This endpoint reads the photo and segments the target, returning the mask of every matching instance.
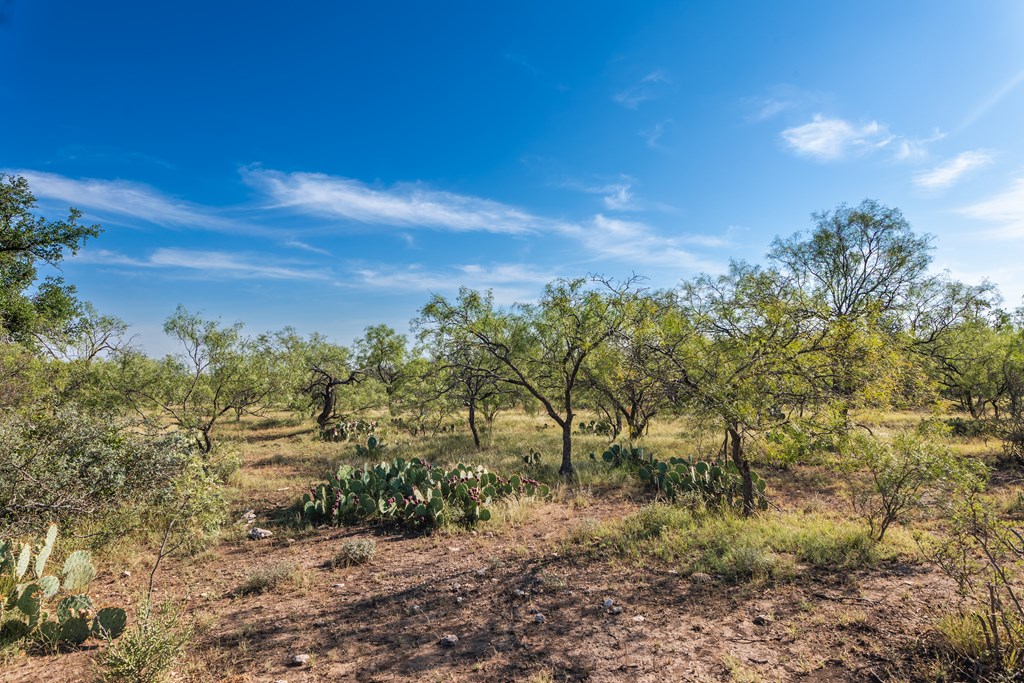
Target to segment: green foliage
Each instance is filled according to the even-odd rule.
[[[98,657],[100,680],[104,683],[161,683],[168,679],[175,663],[192,637],[192,628],[183,623],[177,610],[167,603],[155,610],[146,602],[141,605],[136,620],[117,642],[109,644]]]
[[[880,542],[890,526],[923,508],[929,496],[957,496],[983,487],[986,476],[984,464],[958,456],[947,446],[934,439],[931,435],[917,431],[898,434],[889,444],[860,434],[852,443],[854,453],[849,462],[851,467],[857,467],[866,471],[866,477],[850,480],[854,508],[868,524],[873,537]]]
[[[937,625],[957,672],[973,680],[1019,680],[1024,673],[1024,609],[1022,599],[1024,588],[1024,539],[1016,523],[1000,519],[993,508],[976,492],[947,499],[942,520],[943,534],[921,543],[925,553],[956,585],[960,599],[955,612],[945,615]]]
[[[66,253],[76,254],[82,243],[100,233],[100,225],[89,227],[77,224],[82,212],[70,208],[67,220],[49,221],[35,215],[36,200],[24,177],[0,173],[0,334],[7,334],[15,341],[35,346],[37,334],[64,333],[81,309],[73,287],[65,284],[59,277],[48,277],[37,283],[39,264],[59,265]]]
[[[66,525],[93,521],[112,514],[128,503],[133,504],[171,486],[192,457],[190,447],[175,435],[145,435],[118,421],[90,416],[71,409],[64,409],[56,412],[31,415],[0,413],[0,443],[4,444],[4,457],[0,458],[0,530],[19,531],[40,531],[50,520]]]
[[[532,479],[516,476],[507,479],[501,478],[482,467],[472,467],[460,464],[449,470],[415,459],[409,461],[398,459],[356,469],[346,465],[341,467],[332,479],[315,487],[302,497],[301,506],[303,518],[314,525],[351,523],[376,520],[417,528],[432,528],[447,522],[472,525],[490,519],[491,513],[486,506],[496,500],[517,495],[548,496],[549,488]]]
[[[26,640],[51,649],[80,645],[91,636],[112,639],[119,637],[124,630],[127,621],[124,609],[108,607],[97,611],[86,591],[96,573],[90,553],[81,550],[71,553],[66,559],[58,577],[45,572],[57,535],[57,525],[51,525],[44,539],[36,545],[0,541],[0,645]]]

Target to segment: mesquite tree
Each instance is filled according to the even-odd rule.
[[[555,281],[547,285],[539,302],[535,304],[517,305],[504,309],[495,306],[492,296],[463,288],[454,304],[439,295],[425,306],[418,324],[426,336],[442,347],[465,345],[476,353],[465,353],[466,366],[488,374],[505,383],[519,387],[536,399],[562,431],[562,458],[559,473],[570,477],[574,472],[572,457],[572,428],[583,384],[582,367],[587,358],[628,325],[638,309],[629,303],[637,296],[634,278],[621,283],[591,277]]]

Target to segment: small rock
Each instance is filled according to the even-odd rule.
[[[457,596],[456,599],[456,603],[458,604],[462,604],[464,600],[465,599],[461,596]]]
[[[295,667],[308,665],[310,661],[310,654],[295,654],[289,661],[289,666]]]
[[[476,576],[481,577],[487,576],[486,575],[486,569],[482,568],[477,570],[476,571]]]
[[[461,547],[454,546],[450,546],[452,547],[449,547],[449,552],[453,553],[457,553],[461,551]]]
[[[262,540],[273,537],[273,534],[271,531],[257,527],[253,527],[248,533],[248,538],[251,540]]]
[[[516,589],[513,591],[513,595],[518,598],[522,598],[526,597],[526,593],[520,589]]]
[[[456,635],[452,634],[446,634],[439,640],[439,644],[443,647],[452,647],[457,644],[459,639]]]
[[[637,615],[632,618],[633,622],[641,623],[645,621],[645,617],[641,615]]]
[[[461,589],[461,585],[458,583],[453,583],[451,586],[451,591],[456,592]]]
[[[758,614],[753,618],[752,623],[759,626],[764,626],[769,624],[774,621],[770,616],[762,614]]]
[[[539,613],[537,614],[536,614],[534,618],[534,622],[538,624],[542,624],[545,623],[546,619],[544,615]]]
[[[208,599],[209,597],[209,593],[207,592],[203,592],[199,594],[199,597],[202,599]]]
[[[238,522],[248,525],[255,523],[256,519],[256,512],[253,508],[243,513],[243,514]]]
[[[340,589],[345,587],[345,583],[335,583],[330,585],[330,587],[336,589]]]
[[[622,613],[623,611],[623,607],[619,606],[615,606],[610,609],[612,614],[617,615]]]
[[[411,609],[413,613],[419,613],[423,610],[422,609],[419,605],[413,605]]]
[[[121,577],[126,579],[131,577],[131,575],[132,575],[130,571],[124,570],[126,571],[122,571],[120,575]]]
[[[606,609],[610,609],[612,608],[614,604],[614,600],[610,598],[606,598],[603,602],[603,607]]]

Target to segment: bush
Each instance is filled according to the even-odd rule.
[[[148,436],[131,431],[126,425],[78,413],[72,410],[63,410],[53,414],[44,414],[27,417],[9,413],[0,414],[0,443],[4,443],[4,457],[0,459],[0,531],[18,533],[43,530],[49,522],[58,522],[63,526],[76,525],[127,503],[137,504],[157,490],[169,487],[187,464],[191,451],[178,436]]]
[[[993,510],[976,493],[951,502],[945,522],[945,536],[924,547],[927,554],[957,585],[961,601],[956,612],[945,615],[938,625],[946,647],[954,656],[954,663],[959,672],[979,680],[1019,680],[1024,672],[1024,537],[1014,525],[1000,520]]]
[[[119,641],[108,645],[98,658],[100,680],[106,683],[160,683],[168,678],[175,663],[192,637],[192,628],[182,623],[179,613],[173,606],[167,603],[154,611],[147,601],[140,606],[136,622],[127,630]]]
[[[372,560],[376,552],[376,543],[371,538],[344,542],[338,554],[332,559],[331,566],[349,566],[366,564]]]
[[[985,467],[980,463],[959,457],[947,446],[917,432],[905,432],[896,436],[890,444],[866,437],[855,439],[854,446],[858,452],[851,462],[867,471],[868,477],[852,482],[852,495],[854,508],[867,522],[873,537],[880,542],[893,523],[904,519],[926,505],[928,496],[952,495],[980,488],[985,480]]]

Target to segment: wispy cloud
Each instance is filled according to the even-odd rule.
[[[535,299],[544,285],[557,277],[557,273],[526,264],[466,264],[444,269],[431,269],[418,265],[399,267],[384,265],[359,267],[353,271],[358,285],[378,290],[405,292],[451,294],[463,286],[479,290],[492,290],[498,304],[508,304]]]
[[[273,207],[290,209],[309,214],[330,218],[345,219],[364,224],[429,228],[459,232],[478,231],[497,233],[526,233],[545,227],[546,221],[528,212],[502,203],[470,196],[430,189],[420,184],[397,184],[389,188],[374,188],[358,180],[316,173],[287,173],[256,168],[242,171],[247,184],[265,193]]]
[[[652,149],[664,149],[660,143],[660,139],[664,134],[668,125],[672,123],[672,118],[667,120],[655,123],[651,128],[640,131],[640,134],[644,139],[646,146]]]
[[[613,98],[615,102],[629,109],[637,109],[641,103],[654,99],[659,96],[664,86],[671,83],[671,79],[664,70],[658,69],[647,74],[637,83],[613,94]]]
[[[840,118],[827,118],[817,113],[809,123],[783,130],[781,134],[784,141],[796,154],[826,161],[841,160],[850,154],[885,147],[893,141],[894,137],[884,125],[874,121],[864,124],[855,124]]]
[[[284,246],[327,256],[331,255],[330,251],[326,249],[314,246],[298,240],[290,240],[283,242]]]
[[[187,271],[209,279],[252,279],[330,281],[334,278],[320,269],[301,267],[297,264],[285,264],[263,256],[211,250],[193,250],[177,248],[159,248],[143,258],[138,258],[107,250],[85,250],[71,259],[77,263],[87,263],[102,266],[123,266],[147,269],[170,269]]]
[[[993,158],[989,152],[982,150],[964,151],[952,159],[945,161],[930,170],[922,172],[914,176],[913,181],[918,187],[930,190],[937,190],[949,187],[957,182],[972,171],[990,164]]]
[[[996,228],[988,234],[993,236],[1013,239],[1024,238],[1024,178],[1017,178],[1009,189],[980,202],[960,209],[960,213],[966,216],[996,224]]]
[[[128,218],[165,227],[202,229],[233,232],[253,231],[252,227],[220,215],[215,209],[170,197],[147,185],[123,180],[77,179],[55,174],[30,170],[18,169],[6,172],[25,177],[38,200],[74,206],[99,219],[113,220],[117,218]]]
[[[621,175],[612,179],[607,180],[601,179],[596,182],[587,183],[574,180],[567,180],[562,182],[557,186],[589,194],[600,195],[605,208],[618,211],[636,209],[636,199],[633,189],[634,179],[626,175]]]
[[[588,249],[601,257],[638,265],[673,268],[694,272],[699,271],[716,272],[722,270],[722,265],[703,258],[681,247],[684,238],[672,238],[656,234],[648,224],[637,221],[627,221],[598,214],[588,225],[580,229],[579,239]]]
[[[765,95],[744,98],[741,103],[750,113],[747,117],[748,122],[757,123],[769,120],[784,112],[796,109],[805,109],[812,106],[821,106],[822,98],[819,94],[791,85],[781,84],[768,88]]]

